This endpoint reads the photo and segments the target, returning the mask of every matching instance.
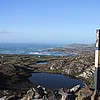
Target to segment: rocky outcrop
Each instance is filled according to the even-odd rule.
[[[77,92],[77,96],[76,100],[91,100],[91,96],[93,95],[93,91],[87,87],[83,87],[85,88],[80,89],[78,93]]]
[[[72,92],[70,92],[64,91],[63,87],[62,89],[51,91],[53,90],[49,90],[49,93],[47,92],[45,88],[39,85],[38,87],[34,88],[31,89],[27,91],[27,94],[20,100],[75,100],[76,96],[76,94],[74,94],[79,88],[76,89],[76,86],[72,88],[76,91]]]
[[[34,88],[29,89],[25,95],[20,99],[19,99],[14,95],[8,96],[10,97],[5,96],[1,97],[0,100],[95,100],[93,96],[93,91],[91,91],[88,87],[80,88],[79,90],[79,85],[77,85],[74,87],[68,90],[63,89],[63,88],[56,90],[48,90],[44,88],[45,87],[38,85],[40,86],[38,86]],[[78,87],[77,89],[75,88]],[[73,93],[72,91],[73,89]]]
[[[59,60],[55,60],[51,62],[49,62],[48,67],[50,70],[55,71],[57,70],[59,73],[59,69],[62,73],[69,75],[74,76],[80,75],[80,73],[82,73],[86,71],[86,69],[90,69],[87,71],[92,72],[90,71],[95,72],[92,70],[94,63],[94,56],[93,56],[89,54],[90,55],[85,56],[87,55],[79,55],[72,57],[61,58],[60,60],[58,59]]]
[[[43,87],[39,85],[40,86],[38,86],[35,88],[33,88],[27,91],[27,94],[20,100],[30,100],[35,99],[33,100],[38,99],[42,99],[47,98],[47,93],[44,87]]]
[[[94,75],[95,69],[95,67],[93,66],[88,67],[90,68],[84,69],[86,70],[77,76],[78,77],[82,77],[86,79],[87,79]]]

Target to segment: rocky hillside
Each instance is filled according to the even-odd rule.
[[[72,56],[42,56],[24,55],[13,55],[1,54],[0,57],[0,97],[6,96],[17,95],[18,98],[22,98],[27,92],[30,88],[38,86],[30,82],[28,79],[31,75],[32,72],[44,72],[55,73],[59,73],[75,77],[83,79],[89,87],[93,87],[94,66],[94,45],[79,45],[74,44],[76,45],[70,45],[67,47],[58,48],[54,49],[49,49],[52,51],[57,51],[70,53],[74,53],[76,55]],[[45,64],[39,64],[39,62],[48,62]]]

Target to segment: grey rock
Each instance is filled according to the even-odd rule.
[[[30,99],[28,100],[33,99],[33,97],[35,93],[32,89],[31,89],[27,91],[27,98],[28,98]]]
[[[33,88],[33,90],[35,93],[34,98],[36,99],[43,98],[46,94],[47,96],[47,93],[44,87],[43,87],[39,85],[39,86],[36,87],[38,88]]]
[[[5,100],[18,100],[18,97],[16,95],[12,95],[10,96]]]
[[[59,89],[59,94],[64,94],[65,92],[63,88]]]
[[[68,96],[68,94],[67,93],[63,93],[62,96],[61,100],[67,100]]]
[[[80,87],[80,85],[77,85],[75,86],[69,90],[69,92],[74,93],[78,91]]]
[[[6,100],[7,97],[6,96],[2,96],[4,97],[0,98],[0,100]]]

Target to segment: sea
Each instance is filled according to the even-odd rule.
[[[54,56],[67,56],[71,55],[71,54],[60,51],[62,52],[60,52],[56,50],[57,51],[50,51],[50,49],[59,48],[64,47],[64,45],[62,44],[47,44],[43,43],[45,44],[39,43],[0,43],[0,54],[24,54],[35,55],[39,55]]]

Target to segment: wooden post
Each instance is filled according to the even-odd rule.
[[[100,92],[100,29],[98,30],[96,30],[96,44],[95,57],[95,76],[94,76],[95,90],[96,92]]]

